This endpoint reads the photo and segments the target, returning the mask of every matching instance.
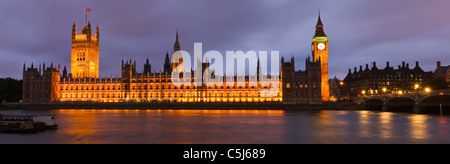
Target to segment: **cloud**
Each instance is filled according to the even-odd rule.
[[[247,1],[233,0],[225,1],[193,0],[189,1],[175,0],[144,1],[136,0],[107,0],[62,2],[49,0],[39,1],[2,1],[0,7],[0,31],[0,76],[10,76],[21,79],[23,63],[55,62],[70,67],[70,39],[71,29],[74,19],[80,31],[85,18],[85,6],[92,9],[89,18],[94,26],[98,24],[100,29],[100,76],[120,76],[120,63],[123,58],[137,60],[139,72],[143,67],[143,61],[148,57],[152,65],[152,69],[158,72],[163,69],[163,62],[166,52],[172,53],[176,30],[180,33],[181,48],[192,53],[194,42],[202,42],[204,50],[217,50],[223,53],[228,50],[275,50],[288,57],[295,56],[297,62],[296,69],[304,69],[304,58],[311,54],[310,46],[316,23],[318,10],[320,9],[325,31],[330,41],[329,67],[330,77],[344,78],[349,68],[376,61],[383,64],[388,60],[394,65],[403,61],[412,63],[417,60],[429,71],[434,70],[436,60],[441,60],[444,65],[450,61],[446,56],[450,53],[450,49],[445,46],[450,44],[449,22],[445,19],[450,16],[450,10],[446,9],[450,2],[441,0],[431,1],[360,1],[349,0],[337,1],[316,1],[306,2],[289,0],[271,1],[251,0]]]

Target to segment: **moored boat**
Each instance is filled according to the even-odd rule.
[[[55,115],[44,116],[30,115],[1,115],[0,113],[0,132],[7,133],[32,133],[43,130],[48,129],[57,129],[58,127],[57,120],[57,116]]]

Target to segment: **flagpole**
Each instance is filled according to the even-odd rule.
[[[87,24],[87,10],[88,8],[86,6],[86,11],[85,24]]]

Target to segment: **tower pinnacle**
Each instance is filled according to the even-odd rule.
[[[323,24],[321,20],[320,14],[320,10],[319,9],[318,19],[316,27],[316,31],[314,37],[326,37],[326,35],[323,28]]]
[[[318,19],[317,26],[322,25],[323,26],[320,15],[320,8],[318,14]]]
[[[174,46],[174,51],[172,52],[176,52],[181,50],[178,36],[178,29],[176,35],[176,40]]]

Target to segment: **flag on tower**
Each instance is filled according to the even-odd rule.
[[[91,11],[91,9],[87,7],[86,10],[86,17],[85,22],[87,25],[87,17],[88,13],[92,12]]]

